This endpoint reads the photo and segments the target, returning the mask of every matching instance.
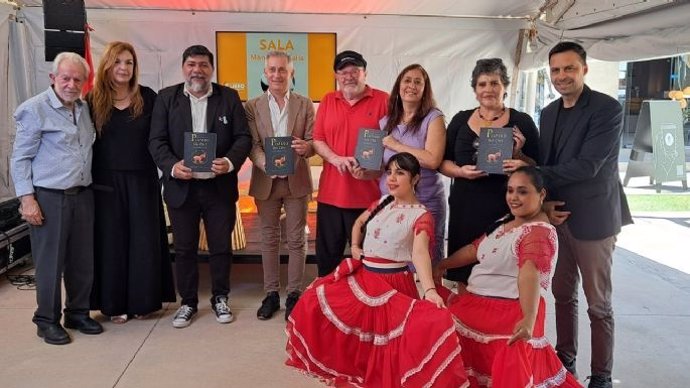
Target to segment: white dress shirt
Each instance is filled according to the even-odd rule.
[[[268,98],[268,102],[271,115],[271,121],[275,137],[283,137],[288,136],[287,128],[288,120],[287,108],[290,94],[289,89],[283,98],[284,104],[282,110],[280,108],[278,102],[274,96],[267,90]]]
[[[189,99],[192,119],[192,131],[196,133],[204,133],[208,132],[207,127],[207,114],[208,98],[213,94],[213,85],[211,84],[207,93],[200,97],[197,97],[190,93],[185,84],[183,92]],[[213,172],[192,172],[192,178],[197,179],[209,179],[214,178],[216,174]],[[228,172],[231,172],[234,168],[233,163],[226,157],[222,157],[228,162],[229,166]]]

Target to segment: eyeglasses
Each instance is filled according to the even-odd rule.
[[[340,70],[336,71],[337,76],[342,78],[351,77],[358,77],[362,70],[361,68],[356,67],[352,69],[347,71],[343,70]]]

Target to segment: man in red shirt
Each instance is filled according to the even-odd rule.
[[[339,90],[325,95],[318,108],[314,130],[314,148],[324,161],[319,183],[317,217],[316,256],[318,267],[318,276],[325,276],[335,269],[341,261],[346,241],[350,241],[351,232],[355,220],[369,205],[381,197],[376,178],[380,175],[380,171],[366,171],[358,167],[354,155],[359,128],[379,128],[379,120],[387,114],[388,93],[369,87],[366,83],[366,62],[361,54],[354,51],[346,50],[337,55],[334,62],[334,69]]]

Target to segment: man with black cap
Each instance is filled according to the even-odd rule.
[[[369,87],[366,83],[366,62],[362,55],[354,51],[346,50],[337,55],[334,62],[334,70],[339,90],[325,95],[321,101],[317,112],[314,130],[314,148],[324,161],[319,183],[317,217],[316,254],[319,277],[325,276],[335,269],[341,261],[346,241],[350,241],[350,237],[354,221],[369,205],[380,197],[380,191],[375,178],[379,176],[379,172],[365,171],[357,166],[354,154],[359,128],[379,128],[379,120],[386,115],[388,96],[385,92]]]

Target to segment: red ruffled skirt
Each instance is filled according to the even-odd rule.
[[[471,387],[514,388],[536,387],[541,388],[564,387],[583,387],[580,383],[565,369],[548,340],[544,335],[545,307],[544,298],[540,299],[538,312],[533,333],[533,338],[527,341],[517,341],[508,347],[507,342],[511,336],[515,325],[523,317],[519,300],[504,299],[480,296],[469,292],[459,296],[442,287],[438,289],[446,301],[449,309],[458,319],[456,328],[460,338],[463,360]]]
[[[346,258],[333,273],[312,283],[300,298],[290,316],[286,327],[288,359],[285,363],[319,379],[327,384],[339,387],[374,387],[378,388],[399,387],[466,387],[467,383],[454,321],[448,310],[438,308],[431,303],[418,299],[418,292],[411,273],[407,271],[388,274],[375,272],[365,269],[360,261]]]

